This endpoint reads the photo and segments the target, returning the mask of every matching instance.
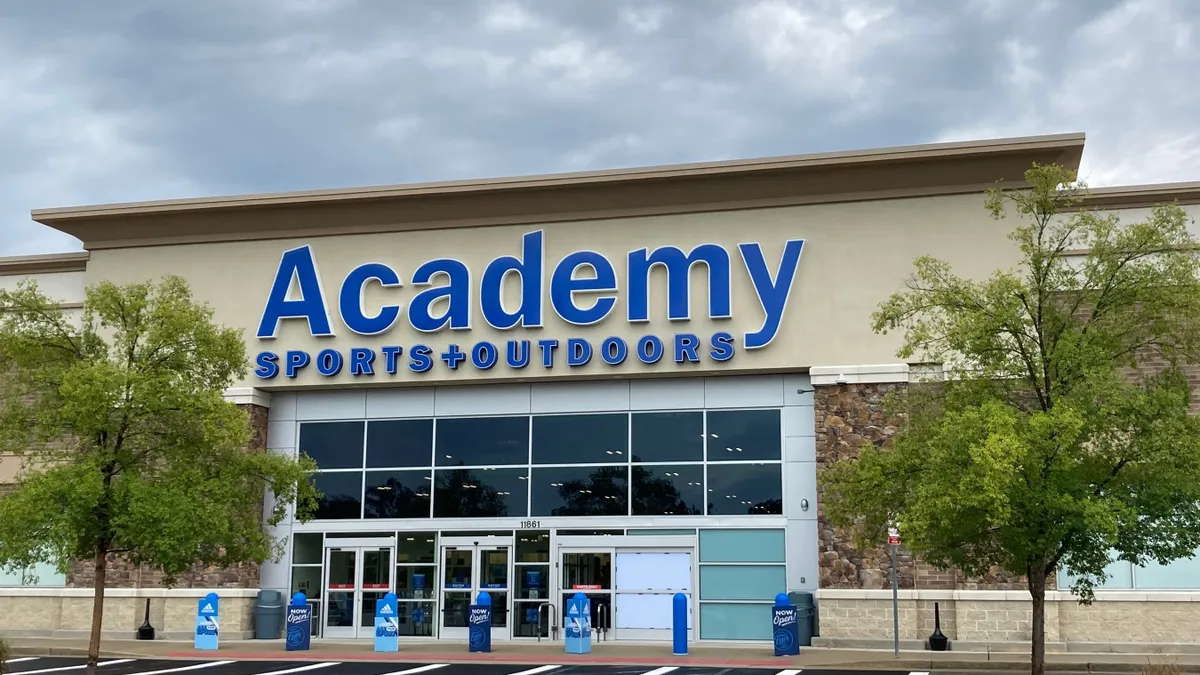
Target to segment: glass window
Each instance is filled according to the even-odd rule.
[[[627,466],[611,467],[580,467],[532,468],[532,516],[581,516],[628,515]]]
[[[711,411],[707,413],[708,452],[707,456],[709,461],[769,460],[781,460],[782,445],[780,413],[778,409],[759,410]]]
[[[1109,553],[1111,562],[1105,569],[1107,580],[1102,584],[1097,584],[1096,588],[1113,589],[1130,589],[1134,587],[1132,566],[1129,562],[1117,559],[1117,553],[1113,551]],[[1075,578],[1067,569],[1060,567],[1057,574],[1058,588],[1065,590],[1070,588],[1075,582]]]
[[[761,604],[737,603],[702,603],[700,605],[700,638],[710,640],[772,640],[772,607],[771,603]]]
[[[1149,562],[1146,566],[1138,568],[1132,573],[1138,589],[1155,590],[1192,590],[1200,588],[1200,558],[1195,557],[1174,560],[1165,566],[1153,561]],[[1105,587],[1112,587],[1108,583]]]
[[[435,554],[435,532],[401,532],[397,539],[397,563],[434,563],[436,559]]]
[[[294,535],[294,544],[292,560],[292,564],[323,564],[323,533],[302,533]]]
[[[363,467],[364,422],[329,422],[313,423],[301,424],[299,442],[299,451],[315,460],[320,469],[346,469]]]
[[[433,440],[433,420],[426,419],[416,420],[394,420],[369,422],[367,428],[366,463],[367,468],[427,467],[432,464]]]
[[[638,413],[632,415],[632,453],[634,462],[665,462],[702,461],[704,456],[704,420],[702,412],[689,412]]]
[[[360,471],[344,472],[316,473],[312,477],[313,483],[321,495],[314,518],[319,520],[334,519],[361,519],[361,502],[363,473]]]
[[[598,414],[537,416],[533,418],[533,464],[584,464],[623,463],[628,462],[629,423],[627,414]]]
[[[527,469],[522,467],[510,469],[442,469],[436,471],[434,513],[436,518],[517,517],[527,515],[528,484]]]
[[[708,514],[713,515],[751,515],[782,514],[782,480],[781,463],[766,464],[725,464],[718,466],[709,465],[707,471],[708,493]]]
[[[318,566],[292,566],[292,583],[289,595],[293,595],[297,592],[303,592],[308,600],[320,599],[322,594],[322,568]]]
[[[653,465],[649,466],[633,465],[632,470],[632,515],[700,515],[704,513],[703,465]]]
[[[366,476],[365,503],[365,518],[430,518],[430,469],[419,470],[367,471]]]
[[[437,420],[436,440],[436,466],[477,466],[527,464],[529,456],[529,417],[509,417],[447,418]]]
[[[772,600],[786,588],[786,580],[785,565],[700,565],[700,599],[705,600]]]
[[[398,599],[408,600],[415,599],[430,599],[436,597],[435,591],[436,575],[436,566],[399,566],[396,570],[396,594]]]
[[[540,563],[549,562],[550,556],[549,531],[540,531],[526,530],[516,532],[516,563]]]
[[[766,563],[785,563],[785,534],[783,529],[705,529],[700,531],[699,539],[701,563],[717,562]]]

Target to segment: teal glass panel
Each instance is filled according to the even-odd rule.
[[[1152,562],[1143,567],[1137,568],[1134,572],[1135,587],[1140,590],[1187,590],[1200,589],[1200,555],[1190,558],[1177,560],[1167,565],[1162,565]]]
[[[700,565],[700,600],[752,600],[773,601],[777,594],[786,592],[786,568],[782,565]]]
[[[1127,561],[1116,560],[1115,553],[1110,556],[1112,561],[1105,569],[1107,580],[1096,588],[1109,589],[1133,589],[1133,583],[1132,567]],[[1058,576],[1058,587],[1062,590],[1067,590],[1074,584],[1074,578],[1068,570],[1060,569]]]
[[[761,640],[768,641],[772,639],[772,604],[725,603],[708,603],[700,602],[700,638],[710,640]]]
[[[702,529],[699,534],[700,554],[700,562],[746,562],[785,563],[785,537],[783,529]]]

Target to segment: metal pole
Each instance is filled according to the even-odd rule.
[[[891,572],[892,594],[893,618],[894,640],[894,654],[898,657],[900,653],[899,640],[898,599],[897,558],[897,545],[891,545]]]

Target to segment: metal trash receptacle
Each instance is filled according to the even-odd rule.
[[[798,616],[798,645],[803,646],[811,646],[813,637],[815,633],[816,611],[814,593],[802,591],[788,592],[789,603],[796,607]]]
[[[284,620],[284,601],[282,592],[272,590],[260,590],[257,595],[253,611],[254,623],[254,639],[278,639],[282,637]]]

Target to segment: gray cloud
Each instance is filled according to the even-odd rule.
[[[79,243],[29,222],[28,209],[89,203],[551,172],[1069,131],[1089,133],[1084,174],[1094,185],[1196,179],[1200,148],[1197,122],[1200,14],[1193,0],[1006,2],[999,0],[572,0],[208,0],[202,3],[168,3],[151,0],[6,0],[0,11],[0,255],[73,249]]]

